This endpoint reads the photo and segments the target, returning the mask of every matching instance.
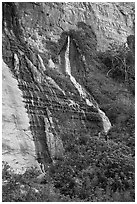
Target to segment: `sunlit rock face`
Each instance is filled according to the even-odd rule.
[[[72,29],[77,30],[81,22],[87,24],[85,25],[90,26],[95,33],[97,38],[97,45],[98,49],[105,50],[109,45],[115,41],[119,43],[126,42],[127,36],[134,34],[135,22],[135,17],[134,12],[135,8],[134,3],[126,2],[122,2],[120,3],[116,2],[112,3],[100,2],[86,2],[52,3],[46,2],[48,3],[16,3],[17,8],[19,12],[20,18],[22,25],[22,30],[24,34],[25,40],[30,45],[42,52],[46,52],[48,56],[48,48],[52,49],[53,44],[49,43],[49,39],[50,41],[57,42],[62,32],[72,30]]]
[[[22,93],[20,89],[18,88],[18,84],[17,80],[13,77],[13,75],[10,70],[4,62],[2,65],[2,81],[3,79],[2,88],[2,136],[3,134],[2,141],[2,152],[3,156],[2,157],[3,161],[8,162],[10,165],[16,172],[21,173],[25,171],[25,169],[34,166],[34,167],[38,167],[38,163],[36,161],[36,154],[35,147],[33,139],[33,136],[29,128],[29,120],[25,107],[25,103],[23,103]]]
[[[123,90],[128,93],[124,98],[132,101],[132,97],[125,87],[117,85],[116,83],[106,77],[101,71],[102,67],[97,57],[97,49],[106,49],[110,40],[115,42],[116,38],[118,43],[126,41],[127,36],[133,33],[133,25],[127,26],[121,16],[119,23],[122,21],[125,26],[125,31],[121,38],[117,38],[118,34],[117,27],[115,27],[116,33],[113,38],[106,38],[108,30],[102,32],[100,20],[105,14],[102,13],[106,7],[106,13],[112,16],[111,29],[115,18],[115,12],[119,13],[118,4],[121,9],[121,4],[109,3],[93,3],[27,3],[23,3],[3,3],[3,59],[5,63],[9,68],[18,85],[16,88],[22,95],[21,95],[28,119],[28,124],[35,148],[36,157],[34,163],[38,162],[44,164],[45,168],[56,160],[61,159],[67,154],[71,153],[71,149],[67,149],[67,144],[73,141],[73,137],[78,138],[84,135],[91,137],[94,135],[98,136],[100,132],[108,133],[111,128],[111,123],[116,122],[109,119],[109,114],[112,112],[111,105],[117,102],[117,98],[121,96]],[[110,14],[109,7],[113,11],[114,15]],[[105,20],[109,22],[109,15]],[[109,92],[105,87],[109,85]],[[129,7],[134,7],[133,5],[129,4]],[[3,137],[6,138],[4,130]],[[133,22],[133,15],[130,21]],[[112,35],[113,30],[109,29]]]

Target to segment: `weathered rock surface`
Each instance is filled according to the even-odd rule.
[[[33,139],[33,137],[29,128],[29,120],[28,116],[26,112],[25,105],[22,100],[22,92],[19,90],[17,81],[13,76],[13,75],[10,70],[4,62],[2,65],[2,81],[3,79],[2,88],[2,132],[3,136],[2,140],[3,160],[9,163],[11,167],[19,172],[23,172],[27,167],[36,166],[38,167],[38,164],[36,162],[36,153],[34,144]]]
[[[57,159],[61,159],[72,150],[67,148],[68,142],[73,141],[73,137],[78,138],[84,135],[90,136],[96,135],[100,132],[110,129],[112,123],[116,123],[118,115],[121,115],[120,108],[124,107],[124,119],[127,108],[131,108],[128,103],[134,107],[134,98],[130,92],[123,84],[118,84],[103,73],[102,66],[97,57],[97,49],[104,50],[114,41],[118,43],[126,42],[127,36],[134,33],[134,4],[128,3],[61,3],[12,3],[3,3],[3,59],[10,69],[18,84],[17,92],[22,93],[22,97],[29,119],[29,127],[35,144],[36,156],[37,161],[46,167]],[[113,116],[110,122],[108,117],[117,112],[117,116]],[[5,138],[6,133],[4,128],[3,138]],[[105,122],[108,122],[109,128],[107,127]],[[7,97],[11,98],[9,93]],[[31,159],[30,165],[33,163]],[[70,40],[68,44],[68,37]],[[114,103],[116,108],[113,107]]]
[[[109,44],[114,42],[121,43],[126,42],[127,36],[134,34],[135,22],[135,8],[134,3],[125,2],[117,3],[108,3],[100,2],[94,3],[90,2],[60,3],[45,3],[27,3],[16,3],[18,9],[20,14],[20,22],[22,26],[22,30],[25,36],[26,41],[29,45],[33,46],[40,51],[48,53],[49,52],[47,48],[50,47],[52,50],[52,44],[49,43],[49,39],[50,41],[57,42],[62,32],[72,30],[77,30],[79,26],[79,28],[84,28],[84,22],[88,28],[92,29],[95,33],[97,37],[98,49],[105,50],[109,45]]]

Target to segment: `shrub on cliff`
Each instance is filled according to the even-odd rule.
[[[125,45],[127,44],[117,45],[116,43],[112,43],[108,49],[108,50],[102,53],[99,53],[98,55],[101,60],[106,67],[107,68],[107,72],[106,75],[110,77],[111,77],[117,81],[125,83],[132,93],[134,93],[135,89],[134,87],[135,73],[135,55],[134,50],[127,46]]]

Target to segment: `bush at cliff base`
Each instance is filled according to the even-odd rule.
[[[68,202],[73,200],[68,196],[61,195],[59,192],[54,192],[54,187],[51,180],[49,183],[45,181],[42,185],[41,183],[37,182],[37,176],[41,174],[36,168],[30,168],[26,170],[24,174],[19,174],[15,173],[11,167],[5,162],[3,162],[2,167],[2,202]],[[78,201],[78,199],[74,199],[74,201]]]
[[[122,202],[134,202],[134,156],[132,155],[132,151],[130,147],[126,146],[120,142],[115,143],[115,142],[111,140],[107,140],[107,141],[103,138],[99,138],[95,136],[90,137],[89,135],[83,136],[79,136],[77,135],[73,137],[73,141],[68,139],[64,143],[66,150],[66,157],[62,160],[58,161],[50,168],[51,183],[41,184],[35,183],[34,180],[39,174],[37,170],[33,168],[28,170],[22,175],[13,173],[10,169],[10,167],[6,164],[3,165],[3,188],[2,192],[3,198],[3,202],[33,202],[43,202],[74,201],[109,202],[119,201]],[[49,192],[49,186],[52,183],[54,187],[55,193],[54,195]]]
[[[3,202],[18,202],[37,201],[42,199],[40,198],[36,198],[41,194],[42,190],[42,189],[39,188],[37,193],[36,191],[37,187],[34,188],[32,185],[32,179],[38,175],[38,172],[33,168],[28,170],[23,174],[16,174],[10,167],[7,163],[3,162],[2,177],[2,199]]]
[[[106,141],[97,137],[87,138],[87,136],[75,140],[72,145],[68,140],[65,147],[69,150],[66,157],[63,161],[58,161],[54,167],[52,167],[51,172],[54,182],[55,187],[59,189],[61,194],[68,195],[72,198],[78,198],[85,201],[119,201],[123,202],[130,201],[134,201],[134,158],[132,157],[130,148],[129,148],[121,143],[116,143],[112,141]]]

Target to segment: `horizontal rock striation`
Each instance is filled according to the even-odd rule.
[[[105,43],[109,38],[111,42],[117,38],[122,35],[118,34],[117,27],[115,26],[116,31],[113,39],[106,37],[108,32],[112,34],[114,30],[106,32],[99,28],[98,29],[94,26],[102,25],[101,20],[106,18],[107,22],[110,17],[103,13],[103,9],[106,8],[106,13],[110,14],[109,9],[119,14],[122,4],[84,3],[24,3],[12,3],[8,2],[3,4],[3,59],[10,69],[18,85],[18,89],[22,92],[23,103],[27,112],[29,120],[28,124],[32,134],[36,152],[36,158],[39,163],[44,165],[45,170],[55,161],[63,158],[67,154],[71,152],[67,145],[73,137],[78,138],[84,135],[90,136],[94,135],[98,136],[98,133],[103,132],[106,127],[106,134],[112,126],[109,119],[104,112],[100,109],[95,97],[97,89],[92,91],[91,87],[87,92],[86,82],[88,82],[100,84],[104,82],[98,79],[98,75],[101,75],[99,61],[97,57],[97,49],[105,49],[109,45]],[[123,36],[118,40],[124,42],[128,34],[133,34],[133,24],[122,34]],[[84,98],[80,93],[75,83],[83,89]],[[116,20],[112,14],[110,28]],[[70,38],[69,50],[67,50],[68,46],[68,35]],[[67,63],[71,66],[66,71]],[[108,121],[109,127],[103,124]],[[89,105],[89,100],[93,105]],[[89,81],[90,73],[92,76]],[[107,103],[110,100],[106,98]],[[3,138],[6,136],[3,133]]]

